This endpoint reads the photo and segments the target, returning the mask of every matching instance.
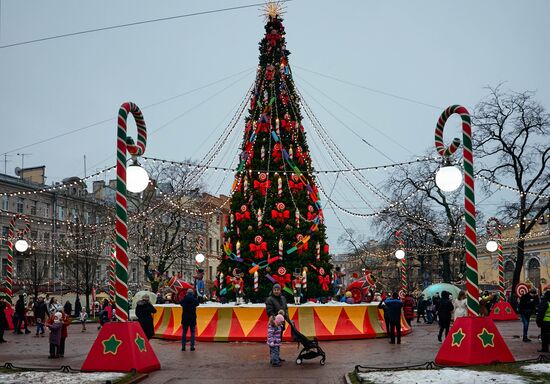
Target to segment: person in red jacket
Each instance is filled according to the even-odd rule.
[[[68,327],[71,323],[70,316],[63,311],[65,310],[61,310],[62,315],[61,319],[62,325],[62,330],[61,339],[59,347],[59,354],[58,352],[59,357],[64,357],[65,345],[66,338],[68,337]]]
[[[414,300],[412,296],[409,292],[407,292],[404,299],[402,300],[403,304],[403,313],[406,320],[410,327],[412,320],[413,320],[415,316],[414,309],[415,305]]]

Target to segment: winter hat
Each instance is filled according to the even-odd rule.
[[[285,320],[283,316],[279,314],[275,317],[275,323],[277,324],[281,324],[285,322]]]
[[[273,285],[273,289],[281,289],[281,285],[277,283]]]
[[[56,312],[54,315],[56,318],[61,319],[62,317],[62,313],[60,312]]]
[[[345,296],[346,298],[350,298],[352,297],[352,293],[350,291],[346,291]]]

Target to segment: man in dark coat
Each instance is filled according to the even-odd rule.
[[[63,307],[64,311],[65,314],[70,317],[72,313],[72,305],[69,300],[67,300]]]
[[[157,312],[153,305],[150,302],[149,296],[146,294],[144,294],[141,299],[141,300],[137,302],[135,310],[135,314],[148,340],[150,340],[154,334],[154,330],[153,319],[152,315]]]
[[[26,317],[26,308],[24,299],[24,295],[19,295],[19,298],[16,303],[15,308],[15,316],[16,322],[14,325],[14,333],[18,334],[22,334],[20,328],[24,323],[25,334],[28,334],[32,332],[28,328]]]
[[[39,333],[43,336],[45,331],[44,326],[46,322],[46,318],[49,317],[48,309],[43,297],[39,297],[37,301],[34,304],[32,309],[36,320],[37,327],[35,336],[38,337]]]
[[[79,296],[77,296],[75,302],[74,315],[75,317],[79,317],[81,312],[82,306]]]
[[[387,316],[390,328],[389,330],[390,338],[390,344],[395,344],[395,338],[397,333],[397,344],[401,344],[401,327],[400,323],[403,304],[401,300],[399,300],[397,292],[393,292],[391,298],[386,299],[384,303],[385,307],[385,315]]]
[[[190,350],[193,351],[195,350],[195,342],[196,320],[196,309],[199,305],[199,301],[194,297],[194,293],[193,289],[188,289],[186,295],[180,303],[182,307],[182,351],[186,351],[186,338],[188,330],[190,329]]]
[[[443,331],[445,330],[445,338],[448,334],[452,317],[452,313],[455,308],[450,300],[450,295],[448,291],[443,291],[441,295],[441,299],[439,303],[438,311],[437,312],[439,320],[439,326],[440,328],[438,336],[438,339],[441,343]]]
[[[428,323],[425,316],[427,307],[427,302],[424,298],[424,294],[421,294],[418,299],[417,304],[417,323],[420,323],[420,318],[422,317],[424,321],[424,323]]]
[[[281,308],[285,313],[285,317],[288,321],[288,310],[286,298],[282,295],[281,288],[280,284],[274,284],[272,290],[272,294],[265,300],[266,310],[268,317],[272,316],[276,316]]]
[[[536,309],[539,304],[539,300],[536,289],[531,289],[529,293],[524,294],[520,299],[519,306],[519,311],[523,325],[523,342],[529,342],[532,340],[528,338],[528,331],[530,319],[533,314],[536,314]]]

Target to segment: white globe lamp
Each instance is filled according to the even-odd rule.
[[[462,182],[462,172],[455,166],[450,165],[446,165],[441,167],[437,172],[435,178],[436,184],[442,191],[446,192],[450,192],[454,191],[459,188]]]
[[[496,241],[492,240],[491,240],[487,242],[486,247],[487,251],[491,252],[495,252],[498,248],[498,243]]]
[[[400,260],[401,260],[405,258],[405,251],[401,249],[400,249],[395,252],[395,257]]]
[[[200,253],[195,256],[195,259],[197,263],[202,263],[204,261],[205,257],[203,254]]]
[[[16,241],[15,245],[15,249],[19,252],[23,252],[27,251],[28,247],[29,246],[27,241],[23,239],[20,239]]]
[[[127,167],[127,191],[134,193],[140,193],[146,189],[149,182],[149,177],[145,169],[138,164],[134,164]]]

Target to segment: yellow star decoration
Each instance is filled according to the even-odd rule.
[[[102,342],[104,349],[103,353],[106,354],[110,353],[114,355],[116,355],[119,347],[122,343],[122,340],[118,340],[114,334],[110,336],[110,338],[103,341]]]
[[[451,346],[454,347],[452,346],[460,347],[462,342],[466,336],[466,334],[464,334],[462,328],[459,328],[458,331],[457,331],[451,335],[452,338],[452,342]]]
[[[483,328],[481,333],[476,336],[481,340],[483,348],[490,346],[490,347],[494,347],[494,338],[495,334],[493,333],[488,332],[487,328]]]
[[[284,12],[284,8],[283,3],[282,1],[268,1],[264,6],[262,10],[266,19],[273,18],[277,16],[281,16]]]

